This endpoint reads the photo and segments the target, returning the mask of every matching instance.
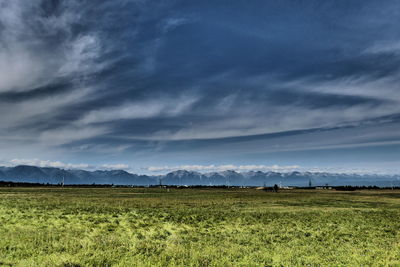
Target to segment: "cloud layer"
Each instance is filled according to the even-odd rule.
[[[40,167],[46,167],[66,169],[73,169],[94,170],[129,170],[130,168],[127,164],[111,164],[93,165],[82,163],[77,164],[60,162],[61,161],[55,161],[35,159],[11,159],[13,160],[5,161],[1,162],[2,166],[12,167],[20,165],[24,165]]]

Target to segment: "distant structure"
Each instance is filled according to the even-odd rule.
[[[330,190],[334,189],[330,186],[326,185],[327,186],[318,186],[314,188],[317,190]]]
[[[273,188],[274,193],[275,192],[278,192],[279,187],[280,188],[276,183]]]

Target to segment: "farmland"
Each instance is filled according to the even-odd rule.
[[[329,190],[283,190],[277,193],[248,188],[240,189],[205,188],[199,189],[129,188],[20,188],[2,187],[0,193],[0,265],[9,266],[277,266],[320,265],[327,266],[350,265],[377,265],[400,266],[400,190],[368,190],[348,192]]]

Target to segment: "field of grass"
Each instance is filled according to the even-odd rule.
[[[290,190],[274,193],[251,189],[181,189],[99,188],[0,188],[0,265],[7,266],[297,266],[305,265],[314,266],[371,266],[400,266],[400,191],[367,191],[344,192],[316,190]]]

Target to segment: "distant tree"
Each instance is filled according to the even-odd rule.
[[[277,184],[275,184],[273,188],[274,188],[274,192],[278,192],[278,188],[279,188]]]

